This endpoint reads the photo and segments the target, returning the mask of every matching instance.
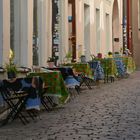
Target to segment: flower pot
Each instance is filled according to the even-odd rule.
[[[86,61],[86,57],[85,56],[81,56],[80,58],[82,63],[85,63]]]
[[[54,62],[48,62],[48,66],[49,68],[53,68],[54,66]]]
[[[10,79],[16,78],[16,73],[12,71],[11,72],[7,72],[7,76],[9,80]]]
[[[73,58],[67,58],[66,62],[69,63],[71,63],[72,59]]]
[[[97,56],[98,58],[102,58],[102,54],[100,53],[98,53]]]

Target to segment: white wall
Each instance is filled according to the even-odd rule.
[[[83,48],[84,48],[84,3],[90,6],[90,30],[89,34],[90,40],[90,54],[88,55],[92,54],[97,55],[98,51],[97,46],[97,41],[98,39],[96,33],[96,9],[99,9],[100,13],[100,47],[99,51],[105,55],[107,54],[107,50],[110,51],[112,51],[112,18],[113,6],[114,0],[107,1],[105,0],[84,0],[84,2],[81,0],[76,0],[76,5],[77,3],[76,10],[76,18],[77,38],[77,48],[79,45]],[[119,47],[122,47],[122,0],[118,0],[119,10],[119,41]],[[107,28],[106,21],[106,13],[109,17],[109,25],[110,25],[108,30],[110,31],[109,35],[110,37],[111,38],[107,39],[106,35],[106,26]],[[109,46],[106,46],[106,41],[109,41]],[[82,49],[83,51],[84,54],[84,49]],[[77,57],[79,57],[78,55]]]
[[[68,50],[68,45],[69,47],[68,42],[68,29],[69,31],[68,26],[68,0],[64,0],[66,1],[61,1],[61,5],[60,3],[61,8],[59,9],[61,9],[60,13],[61,11],[60,15],[61,13],[60,20],[60,47],[59,45],[60,49],[59,58],[59,63],[63,63],[65,55],[67,54]]]
[[[32,67],[33,63],[33,47],[32,49],[33,41],[33,0],[15,0],[14,7],[15,13],[14,17],[15,23],[15,38],[14,36],[15,42],[14,41],[15,48],[15,61],[19,66],[23,66]],[[52,13],[51,5],[51,1],[49,0],[38,0],[38,24],[39,44],[39,51],[38,49],[39,55],[39,65],[42,66],[46,66],[46,62],[49,56],[51,56],[52,37],[51,28],[51,11]]]
[[[33,41],[31,40],[33,40],[32,35],[33,37],[33,0],[23,0],[25,1],[21,0],[20,0],[21,4],[20,9],[21,7],[20,12],[21,12],[20,15],[20,25],[21,23],[20,32],[20,44],[21,42],[20,46],[20,50],[21,54],[20,59],[21,57],[20,65],[23,66],[31,67],[32,65],[32,45]]]
[[[110,18],[109,17],[110,21],[109,20],[110,24],[110,46],[108,47],[111,52],[112,48],[112,37],[111,39],[112,33],[112,4],[111,2],[109,3],[104,0],[93,0],[95,1],[88,0],[84,0],[84,3],[83,0],[76,0],[76,27],[77,35],[76,33],[77,43],[77,49],[78,51],[78,46],[82,46],[82,53],[84,53],[84,4],[85,4],[89,5],[90,11],[90,30],[89,34],[90,40],[90,47],[89,55],[93,54],[96,55],[97,55],[98,52],[100,52],[104,54],[106,53],[106,27],[105,23],[106,19],[106,14],[108,14]],[[99,9],[100,13],[100,26],[99,24],[100,30],[100,47],[101,48],[97,49],[97,41],[98,39],[96,33],[96,9]],[[79,56],[80,57],[81,56],[77,55],[77,60]],[[78,52],[77,50],[77,54],[80,54]],[[100,51],[97,51],[98,50]]]
[[[52,4],[50,0],[38,0],[38,29],[39,43],[39,47],[38,45],[39,51],[38,49],[39,57],[39,65],[42,66],[46,66],[47,64],[48,57],[52,56],[51,55],[52,45],[52,34],[51,30],[52,28],[51,24],[52,14],[52,8],[51,10]]]
[[[107,1],[105,0],[75,0],[76,6],[76,34],[77,60],[79,59],[80,55],[84,53],[84,15],[84,4],[87,4],[89,6],[90,20],[89,18],[90,23],[89,27],[90,27],[89,35],[90,37],[89,50],[90,48],[89,54],[96,54],[97,47],[96,26],[96,9],[98,8],[100,11],[100,21],[101,43],[100,41],[101,47],[100,52],[104,54],[106,53],[106,15],[107,14],[109,15],[110,25],[110,45],[109,50],[112,51],[112,20],[113,4],[114,0]],[[15,20],[16,24],[15,33],[16,60],[18,64],[31,67],[32,65],[32,44],[33,22],[33,0],[16,0],[15,7],[16,10],[15,15]],[[39,49],[40,57],[40,65],[46,65],[46,60],[51,54],[52,43],[51,24],[51,16],[52,12],[51,5],[51,0],[38,0],[43,2],[40,8],[39,26],[40,42],[40,51]],[[10,26],[9,22],[10,18],[10,12],[9,10],[10,4],[9,0],[0,0],[0,37],[0,58],[1,56],[0,62],[1,66],[8,58],[9,53],[10,33],[9,35]],[[60,28],[61,26],[60,39],[60,61],[62,62],[67,52],[68,48],[68,0],[61,0],[61,19]],[[122,24],[122,0],[118,0],[119,8],[119,33],[120,40],[119,44],[122,48]],[[3,34],[6,39],[3,41]],[[3,15],[2,11],[4,13],[4,17]],[[2,34],[2,30],[4,31]]]
[[[123,48],[123,34],[122,23],[123,11],[122,6],[123,8],[123,1],[121,0],[117,0],[118,5],[119,17],[119,22],[118,20],[119,24],[119,26],[115,29],[118,29],[119,33],[118,37],[119,35],[119,42],[117,43],[119,50],[122,48]],[[115,0],[113,0],[111,6],[112,12],[111,13],[113,14],[113,5]],[[112,16],[113,16],[114,15],[112,15]]]
[[[9,61],[9,57],[10,43],[10,1],[8,0],[0,0],[0,66],[4,66],[6,62],[7,63]]]

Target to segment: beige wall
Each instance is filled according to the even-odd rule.
[[[47,64],[48,57],[52,56],[51,55],[52,45],[52,34],[51,30],[52,28],[51,24],[52,14],[52,8],[51,10],[52,4],[50,0],[38,0],[38,29],[39,43],[39,47],[38,45],[39,51],[38,49],[39,55],[39,65],[42,66],[46,66]]]
[[[9,0],[0,0],[0,66],[4,66],[6,62],[7,63],[9,60],[10,40],[10,4]]]
[[[32,54],[33,48],[32,50],[33,32],[33,0],[15,0],[14,6],[15,10],[14,14],[15,26],[14,40],[15,40],[14,44],[15,50],[15,61],[18,66],[23,66],[32,67],[33,64],[32,59]],[[49,0],[38,0],[38,24],[39,44],[39,51],[38,49],[39,55],[39,65],[42,66],[46,66],[46,62],[49,56],[51,56],[51,42],[52,44],[51,25],[51,1]]]
[[[140,31],[138,29],[138,0],[133,0],[132,3],[132,32],[133,38],[132,36],[133,40],[133,47],[134,57],[136,64],[137,68],[140,69]]]
[[[77,45],[76,43],[77,51],[77,60],[79,60],[80,55],[85,53],[85,49],[86,49],[90,50],[85,54],[88,55],[88,59],[90,59],[90,55],[92,54],[96,55],[98,52],[97,46],[97,42],[98,38],[96,32],[96,9],[100,9],[100,23],[99,27],[100,33],[100,47],[99,52],[103,53],[105,55],[108,51],[112,51],[112,18],[113,4],[114,0],[75,0],[76,4],[76,33]],[[14,0],[19,2],[15,4],[15,8],[16,12],[15,17],[15,23],[17,28],[15,28],[15,40],[16,54],[16,58],[17,64],[31,67],[32,65],[32,37],[33,29],[32,31],[33,25],[33,15],[32,11],[33,5],[33,0],[25,0],[23,3],[23,0],[16,0]],[[51,42],[52,37],[51,30],[51,1],[49,0],[38,0],[39,11],[38,16],[39,14],[38,22],[39,36],[39,44],[40,50],[39,48],[40,59],[39,64],[42,66],[46,65],[46,60],[51,54],[52,40]],[[61,13],[60,18],[61,18],[60,29],[60,50],[59,54],[60,58],[60,62],[63,62],[63,58],[64,58],[68,50],[68,0],[62,1],[64,0],[60,0]],[[122,25],[121,27],[122,21],[122,8],[121,10],[122,4],[122,0],[118,0],[119,10],[119,34],[120,40],[119,45],[121,48],[122,44]],[[89,20],[89,36],[88,41],[89,39],[89,45],[85,46],[84,34],[85,20]],[[107,38],[106,27],[107,27],[106,22],[106,14],[110,15],[109,16],[109,36],[110,34],[109,43],[110,44],[108,47],[106,42]],[[89,17],[87,18],[84,17],[84,5],[87,5],[89,9]],[[21,6],[22,8],[18,8],[16,7]],[[6,55],[7,51],[3,54]],[[28,56],[25,58],[26,54]],[[87,37],[88,35],[86,31]],[[6,10],[5,13],[7,13]]]
[[[112,51],[112,18],[113,6],[114,0],[109,1],[103,0],[83,0],[76,0],[76,33],[77,45],[76,43],[77,49],[77,60],[79,60],[80,55],[85,53],[84,33],[84,4],[88,5],[90,10],[89,19],[90,17],[90,24],[89,41],[90,41],[88,49],[90,50],[88,55],[90,56],[92,54],[96,55],[99,52],[103,53],[105,56],[107,53],[107,51]],[[119,14],[119,20],[118,22],[119,24],[117,29],[119,29],[119,35],[118,33],[119,41],[118,45],[120,49],[122,46],[122,19],[122,1],[120,0],[118,0]],[[100,11],[100,49],[97,48],[97,42],[98,38],[96,32],[96,9],[99,9]],[[109,16],[109,22],[110,26],[109,28],[110,34],[109,32],[110,37],[108,45],[109,44],[111,45],[107,46],[105,45],[107,44],[106,42],[107,38],[105,37],[107,36],[106,31],[106,26],[107,28],[106,21],[106,14],[110,15]],[[89,59],[91,58],[89,57],[88,57]],[[98,50],[100,51],[97,51]]]
[[[63,63],[64,59],[64,56],[65,58],[67,51],[68,53],[68,45],[69,47],[68,40],[68,0],[64,0],[66,1],[61,1],[60,8],[61,6],[60,13],[61,11],[60,15],[61,13],[60,20],[60,46],[59,59],[59,63]]]

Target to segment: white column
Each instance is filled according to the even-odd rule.
[[[60,13],[61,11],[60,16],[60,38],[59,53],[59,59],[60,63],[62,63],[64,58],[65,57],[67,52],[68,52],[68,45],[69,47],[68,42],[68,0],[63,1],[61,0],[59,1],[61,2],[60,7],[61,10]]]
[[[10,43],[10,1],[8,0],[0,0],[0,65],[3,65],[9,61],[9,57]]]
[[[32,47],[33,41],[32,43],[33,37],[32,39],[33,35],[33,0],[20,0],[20,12],[19,10],[20,14],[20,20],[19,24],[20,24],[19,34],[20,38],[19,37],[20,49],[20,65],[23,66],[31,67],[32,65],[32,55],[33,57],[32,51]]]
[[[83,0],[75,0],[76,8],[76,58],[79,62],[79,57],[83,54],[85,53],[84,44],[84,2],[87,2]]]
[[[14,28],[14,47],[15,59],[15,63],[20,66],[21,58],[21,51],[20,50],[21,46],[20,43],[21,45],[20,39],[21,41],[20,32],[20,26],[21,28],[20,21],[21,16],[20,13],[20,9],[21,3],[20,5],[20,0],[14,0],[14,26],[17,28]]]
[[[52,47],[51,42],[52,42],[51,39],[51,1],[49,0],[38,0],[38,29],[39,45],[39,65],[42,66],[46,66],[46,63],[49,56],[51,56],[51,49],[52,51],[51,45]]]

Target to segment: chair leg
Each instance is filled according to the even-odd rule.
[[[23,115],[21,111],[23,110],[25,103],[26,99],[23,101],[22,102],[16,110],[15,112],[14,110],[15,115],[14,113],[13,116],[12,122],[15,118],[20,117],[18,118],[22,121],[23,118],[25,122],[28,123],[29,123],[29,122],[25,116]],[[20,101],[19,100],[19,102],[20,102]]]
[[[41,99],[41,102],[44,107],[45,107],[46,111],[50,111],[51,109],[47,104],[44,99]]]
[[[51,97],[47,96],[46,97],[46,98],[49,102],[52,107],[53,107],[54,103]]]
[[[3,125],[7,124],[11,117],[12,119],[12,121],[16,118],[18,117],[25,126],[26,123],[30,123],[29,122],[22,113],[21,114],[20,108],[22,105],[22,103],[21,105],[19,100],[18,103],[16,105],[11,101],[7,101],[7,103],[12,110],[11,111],[8,115],[7,117],[2,124]]]

